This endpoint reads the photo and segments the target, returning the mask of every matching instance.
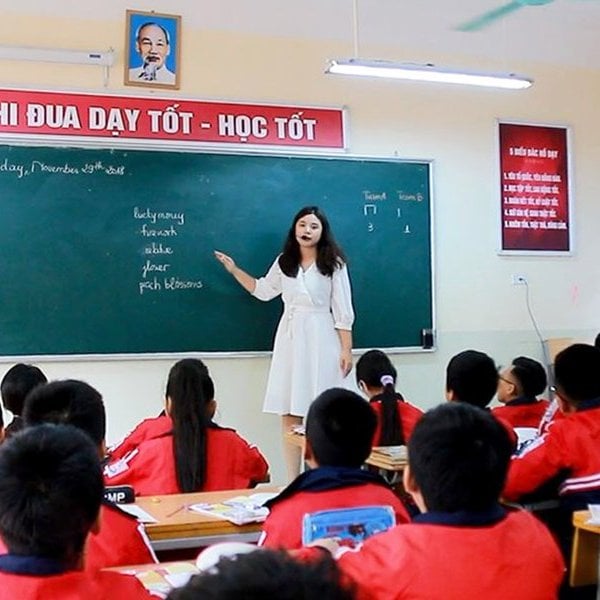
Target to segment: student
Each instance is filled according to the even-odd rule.
[[[546,371],[540,363],[530,358],[521,356],[514,359],[511,365],[500,372],[498,379],[497,400],[505,406],[492,408],[492,413],[498,418],[509,424],[513,428],[518,439],[516,453],[522,452],[525,447],[538,437],[540,429],[550,414],[549,404],[548,400],[538,400],[537,396],[545,390],[547,383]]]
[[[449,361],[446,371],[446,398],[451,401],[463,402],[481,408],[486,408],[496,393],[498,382],[498,373],[494,362],[487,354],[474,350],[466,350],[457,354]]]
[[[137,448],[144,441],[164,436],[171,433],[173,429],[173,421],[163,408],[160,414],[156,417],[145,419],[135,427],[133,431],[126,436],[122,441],[109,449],[108,453],[110,462],[122,458]],[[199,370],[203,370],[206,375],[202,379],[204,397],[214,399],[215,393],[213,381],[210,377],[208,369],[200,360],[197,364]]]
[[[194,577],[182,588],[173,590],[168,596],[168,600],[301,600],[312,598],[323,600],[353,600],[354,594],[347,582],[342,582],[335,562],[325,554],[314,561],[302,562],[294,559],[286,553],[263,549],[249,553],[223,558],[212,568]]]
[[[212,421],[216,408],[213,385],[205,365],[200,360],[191,358],[178,361],[170,370],[166,390],[166,413],[172,424],[170,431],[159,436],[146,439],[121,459],[109,463],[104,469],[106,485],[128,484],[133,486],[137,495],[149,495],[221,490],[251,487],[267,478],[268,464],[258,449],[250,445],[233,430],[221,427]]]
[[[600,349],[600,334],[599,332],[595,339],[594,346],[599,349]]]
[[[497,391],[499,375],[493,359],[483,352],[472,350],[466,350],[455,355],[448,363],[446,371],[446,397],[448,401],[466,403],[486,410]],[[501,417],[495,416],[505,428],[513,444],[515,451],[518,446],[518,437],[511,424]]]
[[[405,401],[402,395],[395,390],[397,371],[386,354],[379,350],[369,350],[360,357],[356,365],[356,378],[358,387],[364,392],[377,416],[377,426],[373,441],[373,446],[382,446],[405,445],[409,438],[416,423],[423,414],[421,410]]]
[[[57,598],[70,600],[126,598],[132,600],[152,597],[135,577],[107,571],[84,569],[86,539],[90,531],[97,530],[103,491],[101,468],[97,450],[85,434],[71,426],[43,425],[27,429],[4,444],[0,450],[0,534],[8,546],[8,554],[0,554],[0,600],[37,600],[41,598]]]
[[[340,548],[329,539],[317,542],[336,554],[341,571],[357,584],[360,599],[387,600],[426,598],[503,600],[507,598],[525,600],[550,600],[556,596],[564,569],[560,553],[550,533],[535,517],[524,511],[508,511],[499,504],[499,496],[504,483],[512,448],[503,428],[487,411],[462,403],[447,403],[427,412],[416,425],[408,445],[409,466],[404,472],[404,485],[423,512],[412,521],[372,537],[356,550]]]
[[[105,439],[106,419],[105,410],[101,394],[91,386],[81,381],[73,380],[65,380],[52,382],[38,387],[29,394],[25,403],[23,415],[26,427],[49,423],[71,425],[85,433],[95,445],[98,456],[102,459],[105,454]],[[144,526],[133,517],[108,500],[103,500],[100,512],[100,530],[92,533],[89,538],[87,547],[86,568],[91,570],[108,567],[156,562],[156,558],[145,532]]]
[[[502,418],[510,423],[515,428],[532,428],[536,430],[549,404],[548,400],[538,400],[537,396],[545,390],[547,383],[546,373],[542,365],[537,361],[527,357],[520,356],[514,359],[511,364],[500,372],[497,390],[497,400],[505,406],[492,409],[493,414]]]
[[[331,387],[339,386],[352,367],[352,327],[354,319],[349,278],[344,254],[335,241],[328,220],[316,205],[303,208],[295,215],[282,251],[264,277],[256,279],[240,269],[230,257],[220,252],[215,252],[216,257],[241,286],[260,300],[268,301],[281,294],[284,305],[284,312],[277,328],[263,411],[281,415],[284,435],[292,427],[301,423],[311,402],[318,394]],[[300,472],[300,454],[298,448],[284,442],[284,452],[290,481]]]
[[[302,522],[304,514],[324,510],[346,508],[369,505],[390,505],[394,510],[397,522],[405,522],[409,520],[405,507],[380,476],[360,468],[371,452],[371,443],[376,425],[375,414],[364,400],[352,391],[339,388],[333,388],[322,393],[310,406],[306,420],[305,459],[311,469],[298,477],[276,497],[266,504],[271,510],[264,524],[260,544],[272,548],[298,548],[302,546]]]
[[[13,415],[13,419],[6,429],[6,436],[9,437],[23,428],[22,414],[23,406],[27,394],[34,388],[47,382],[47,378],[39,368],[28,364],[19,363],[10,368],[6,373],[0,384],[0,392],[5,409],[9,410]]]
[[[584,344],[573,344],[556,355],[554,367],[556,384],[556,397],[560,408],[566,418],[556,421],[548,431],[525,449],[523,453],[512,459],[503,496],[508,500],[518,501],[524,495],[532,492],[556,476],[560,477],[559,495],[564,515],[557,529],[564,552],[569,553],[572,534],[570,519],[572,511],[586,508],[589,503],[600,503],[600,402],[600,349]]]

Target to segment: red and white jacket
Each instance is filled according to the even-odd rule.
[[[533,491],[552,478],[564,473],[564,478],[559,488],[559,494],[564,506],[571,510],[585,509],[588,503],[600,503],[600,410],[600,399],[580,403],[577,412],[571,413],[553,423],[546,433],[525,448],[522,454],[512,458],[503,495],[506,500],[518,501],[520,497]]]
[[[517,398],[517,399],[492,409],[493,416],[500,417],[509,423],[514,428],[533,428],[537,431],[541,420],[550,404],[547,400],[540,400],[524,398]]]
[[[108,451],[109,459],[111,462],[119,459],[138,447],[144,441],[165,435],[171,432],[173,428],[173,424],[170,416],[164,414],[153,418],[145,419],[141,422],[119,443],[111,447]]]
[[[555,600],[564,572],[564,564],[555,541],[542,523],[524,510],[505,514],[499,520],[479,521],[468,513],[426,513],[415,518],[415,522],[397,526],[390,530],[367,539],[358,549],[342,548],[338,554],[338,565],[343,573],[358,586],[357,600],[409,600],[443,598],[447,600],[481,599],[490,600]]]
[[[258,449],[250,445],[233,430],[215,426],[206,428],[206,472],[202,491],[213,491],[251,487],[257,482],[264,481],[268,472],[268,464]],[[169,433],[163,436],[144,441],[134,450],[119,460],[111,462],[104,469],[105,484],[109,486],[120,485],[132,485],[137,496],[181,493],[177,482],[173,449],[173,436]]]

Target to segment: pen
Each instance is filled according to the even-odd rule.
[[[182,505],[172,512],[165,515],[165,518],[169,518],[173,516],[179,512],[188,508],[188,505]]]

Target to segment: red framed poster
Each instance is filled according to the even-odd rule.
[[[499,127],[501,240],[501,253],[540,253],[565,254],[571,252],[572,232],[568,140],[568,131],[567,127],[500,122]]]

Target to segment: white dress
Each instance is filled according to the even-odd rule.
[[[300,268],[297,277],[288,277],[282,272],[276,259],[266,275],[256,280],[256,286],[253,295],[260,300],[269,301],[281,293],[284,305],[284,311],[276,331],[263,411],[269,413],[305,416],[309,406],[319,393],[329,388],[342,385],[343,379],[340,365],[341,343],[336,329],[351,330],[354,319],[349,278],[346,265],[336,269],[332,277],[321,274],[314,263],[304,271]]]

